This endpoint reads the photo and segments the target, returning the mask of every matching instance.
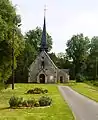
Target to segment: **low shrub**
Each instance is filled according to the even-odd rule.
[[[29,91],[28,89],[27,94],[39,94],[44,93],[42,94],[48,93],[48,90],[46,89],[39,88],[35,88],[30,90]]]
[[[10,83],[9,85],[5,79],[4,84],[4,88],[7,89],[10,85]]]
[[[37,107],[41,106],[40,105],[38,101],[35,101],[35,102],[34,106]]]
[[[10,85],[8,84],[6,84],[4,86],[6,90]]]
[[[28,89],[27,94],[33,94],[33,90],[29,90]]]
[[[22,103],[22,107],[28,107],[28,103],[27,100],[24,100]]]
[[[22,103],[22,107],[34,107],[35,101],[35,99],[31,99],[29,100],[24,100]]]
[[[27,100],[28,106],[26,107],[34,107],[35,101],[34,97],[33,99]]]
[[[10,85],[11,84],[7,84],[7,81],[0,81],[0,91],[4,90],[2,89],[7,89]]]
[[[33,90],[33,94],[41,94],[42,92],[42,88],[34,88]]]
[[[23,98],[19,98],[19,97],[12,96],[9,101],[9,104],[11,108],[16,107],[33,107],[35,103],[35,99],[33,98],[29,100],[23,100]]]
[[[49,90],[45,89],[41,92],[43,92],[43,94],[48,93],[48,91]]]
[[[36,107],[43,106],[47,106],[51,105],[52,101],[53,100],[49,97],[45,96],[40,97],[38,101],[37,100],[36,102],[34,98],[26,100],[23,100],[23,98],[19,98],[19,97],[12,96],[9,101],[10,108],[24,107]]]
[[[98,82],[97,81],[93,81],[95,82],[92,82],[94,86],[98,87]]]
[[[10,106],[11,108],[14,107],[18,107],[22,106],[23,98],[22,97],[20,98],[13,96],[12,96],[9,101]]]
[[[52,99],[51,98],[46,96],[42,96],[41,98],[40,96],[39,102],[40,106],[48,106],[52,103]]]

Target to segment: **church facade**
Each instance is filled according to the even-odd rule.
[[[40,52],[39,54],[33,63],[30,65],[29,70],[28,79],[28,83],[56,83],[61,82],[59,83],[64,83],[69,81],[69,75],[68,70],[64,69],[61,69],[57,68],[57,67],[51,59],[48,54],[47,42],[46,37],[46,31],[45,16],[44,19],[44,24],[43,28],[42,39],[40,48]]]

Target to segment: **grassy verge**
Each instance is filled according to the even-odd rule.
[[[60,94],[56,85],[45,85],[39,84],[41,85],[29,84],[16,84],[15,86],[15,90],[12,90],[9,88],[0,92],[0,120],[74,120],[72,113],[68,106],[63,99]],[[41,108],[33,108],[29,109],[31,108],[23,109],[10,109],[8,108],[9,106],[8,102],[10,97],[13,95],[20,97],[22,97],[26,99],[34,97],[39,99],[40,95],[30,95],[25,94],[29,88],[30,89],[34,87],[38,87],[47,88],[49,92],[47,95],[52,97],[53,102],[51,107]]]
[[[98,102],[98,88],[92,85],[91,85],[84,83],[78,83],[72,82],[74,83],[69,83],[68,86],[69,86],[74,90],[83,95],[89,98]]]

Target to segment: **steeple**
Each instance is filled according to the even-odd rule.
[[[46,27],[45,14],[46,9],[44,9],[44,23],[43,28],[42,37],[41,44],[40,51],[44,51],[48,52],[47,42],[46,37]]]

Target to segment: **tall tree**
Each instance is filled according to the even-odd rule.
[[[98,77],[98,36],[94,36],[91,40],[90,47],[90,53],[88,57],[87,66],[86,72],[90,80],[91,78],[92,80],[95,79],[95,81]]]
[[[67,43],[67,47],[66,51],[69,58],[70,59],[73,61],[74,75],[75,78],[76,74],[81,73],[82,74],[84,70],[85,68],[86,70],[86,66],[85,62],[87,58],[89,50],[89,42],[90,42],[88,37],[84,37],[83,34],[78,34],[80,35],[74,35],[70,40],[69,39]]]
[[[12,59],[12,42],[14,38],[15,44],[14,48],[15,52],[15,57],[14,55],[15,61],[15,66],[17,66],[16,59],[17,57],[20,53],[23,48],[23,37],[19,28],[18,29],[18,25],[19,25],[21,21],[20,22],[20,17],[16,15],[16,11],[15,8],[9,0],[0,0],[0,81],[2,81],[6,80],[10,77],[11,73]],[[14,32],[14,37],[13,35]]]

